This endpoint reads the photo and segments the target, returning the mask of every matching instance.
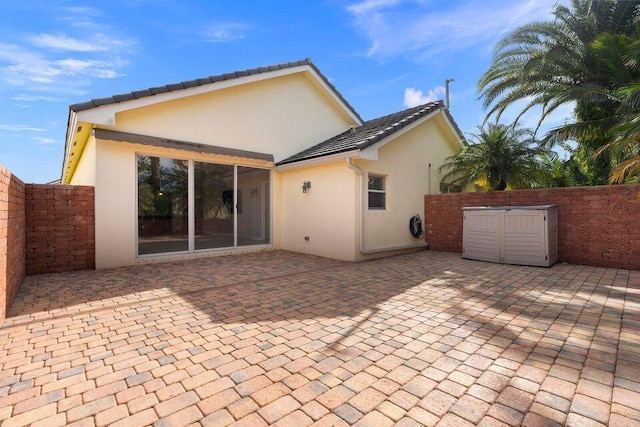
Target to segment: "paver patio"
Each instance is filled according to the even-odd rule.
[[[385,426],[441,425],[640,426],[640,272],[560,264],[549,269],[501,265],[462,260],[458,254],[423,252],[356,264],[278,251],[125,268],[28,277],[0,332],[0,418],[3,426],[30,425],[196,425]]]

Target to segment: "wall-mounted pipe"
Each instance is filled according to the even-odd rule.
[[[391,251],[397,250],[426,248],[429,245],[425,243],[416,245],[416,244],[401,246],[388,247],[367,249],[365,243],[365,235],[366,203],[365,196],[366,192],[365,187],[366,181],[364,172],[362,170],[352,163],[352,158],[347,158],[346,161],[347,166],[359,176],[360,206],[360,224],[359,245],[359,249],[362,254],[367,254]]]

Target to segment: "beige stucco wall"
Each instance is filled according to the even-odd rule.
[[[95,182],[96,174],[95,170],[96,162],[96,143],[94,135],[90,135],[84,148],[84,150],[70,182],[71,185],[84,185],[95,186]]]
[[[442,114],[439,114],[379,148],[377,161],[357,159],[353,162],[365,173],[364,192],[368,192],[366,178],[368,173],[386,176],[386,209],[382,211],[368,210],[367,199],[365,195],[365,246],[367,250],[424,243],[422,240],[413,238],[409,231],[409,218],[418,213],[424,221],[424,195],[438,193],[442,174],[438,170],[445,158],[454,154],[461,149],[459,143],[443,118]],[[362,260],[380,255],[362,255],[358,249],[356,259]]]
[[[326,93],[307,73],[297,73],[242,85],[117,113],[115,129],[121,131],[264,153],[273,154],[276,162],[318,143],[343,131],[355,123]]]
[[[135,262],[136,217],[136,174],[135,151],[123,144],[97,140],[96,146],[95,218],[96,226],[96,268],[101,268],[128,265]]]
[[[296,73],[264,80],[121,112],[116,114],[115,126],[98,126],[107,129],[270,154],[278,161],[343,131],[355,123],[339,104],[307,73]],[[143,262],[207,255],[201,253],[197,254],[136,259],[136,185],[136,153],[241,165],[273,168],[273,163],[262,161],[201,154],[126,143],[90,139],[72,179],[72,183],[96,185],[96,268],[102,268]],[[272,246],[279,248],[281,236],[289,234],[281,232],[284,222],[280,201],[282,193],[280,175],[274,172],[271,178],[271,196],[272,216],[271,220]],[[92,179],[91,170],[94,166],[95,174]]]
[[[281,207],[282,239],[282,249],[350,261],[355,259],[356,223],[357,175],[343,162],[282,172],[281,177],[282,202]],[[302,187],[304,181],[311,181],[311,189],[303,194]],[[310,237],[308,241],[304,240],[306,236]]]
[[[136,144],[96,140],[96,156],[97,160],[95,189],[96,219],[96,269],[140,263],[199,257],[227,253],[223,251],[200,252],[186,255],[156,256],[136,259],[137,185],[136,155],[140,154],[227,164],[238,164],[247,166],[272,168],[272,164],[266,161],[242,159],[228,156],[205,155],[178,150],[158,148]],[[274,245],[279,244],[275,237],[280,235],[279,230],[274,230]],[[274,194],[280,194],[275,188]]]

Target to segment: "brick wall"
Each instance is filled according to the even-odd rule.
[[[29,275],[95,268],[94,188],[85,186],[26,184],[25,188],[26,210],[26,274]]]
[[[25,185],[16,177],[11,174],[7,169],[0,165],[0,324],[6,318],[6,314],[25,276],[25,237],[24,233],[25,221]]]
[[[462,252],[462,241],[463,223],[462,208],[474,206],[497,206],[542,205],[554,204],[558,206],[559,235],[558,242],[560,261],[575,264],[582,264],[640,270],[640,186],[609,186],[485,192],[432,195],[425,196],[425,236],[432,250],[458,252]]]

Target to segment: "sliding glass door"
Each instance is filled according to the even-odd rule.
[[[141,255],[159,253],[188,251],[188,161],[156,157],[138,156],[138,253]]]
[[[234,247],[234,203],[233,199],[234,177],[234,166],[198,162],[194,162],[194,184],[195,246],[195,250],[230,247]]]
[[[269,204],[269,179],[270,173],[268,170],[245,167],[238,167],[237,175],[238,189],[238,198],[241,203],[237,218],[238,226],[238,238],[237,242],[238,246],[243,246],[259,244],[269,244],[269,238],[270,211]]]
[[[189,252],[237,247],[242,246],[270,244],[270,230],[270,171],[266,169],[138,155],[138,255],[144,255]]]

